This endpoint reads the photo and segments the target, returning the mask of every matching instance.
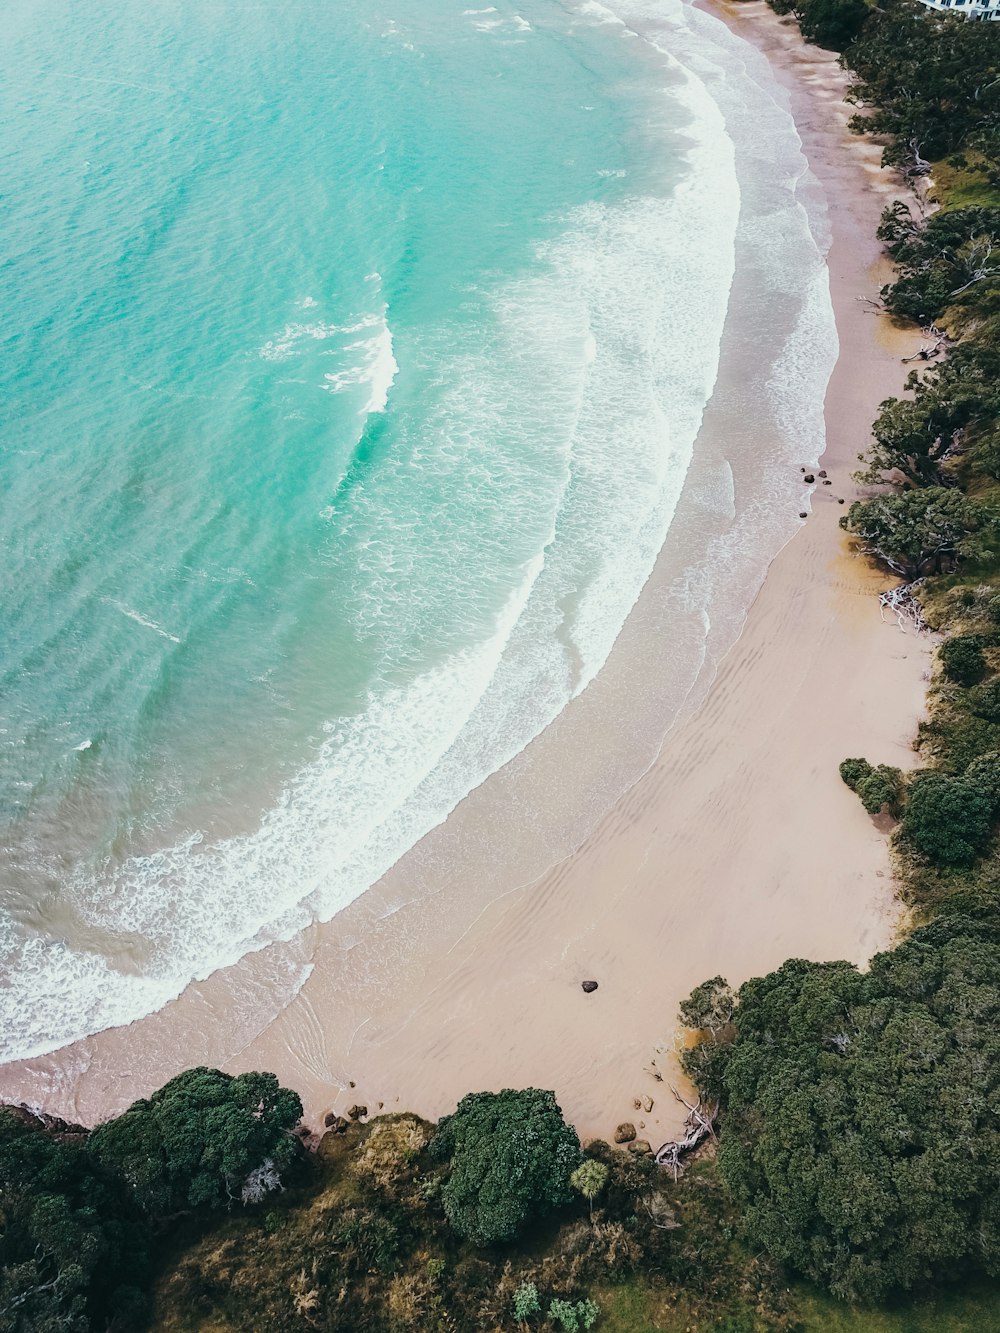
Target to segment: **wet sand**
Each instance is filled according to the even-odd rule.
[[[648,737],[651,766],[618,796],[632,742],[615,721],[627,707],[640,727],[650,708],[643,683],[656,673],[664,627],[650,609],[657,580],[669,579],[676,550],[667,550],[605,669],[584,695],[513,763],[478,788],[376,886],[337,918],[194,985],[157,1015],[0,1072],[1,1095],[93,1123],[192,1063],[271,1069],[302,1094],[311,1121],[358,1101],[374,1111],[404,1106],[436,1118],[468,1090],[530,1084],[552,1087],[583,1136],[608,1136],[622,1118],[641,1122],[640,1136],[662,1142],[684,1115],[669,1093],[678,1001],[700,980],[720,972],[735,984],[792,956],[862,961],[891,942],[899,923],[884,836],[838,779],[838,761],[855,754],[906,766],[923,699],[931,645],[881,620],[876,594],[888,581],[849,552],[837,522],[855,492],[849,476],[880,400],[899,390],[906,375],[900,360],[920,340],[870,313],[859,297],[874,295],[887,274],[873,232],[893,181],[878,169],[878,149],[846,134],[842,75],[832,55],[805,47],[794,29],[754,0],[712,10],[766,54],[789,95],[806,156],[825,193],[834,238],[828,261],[842,351],[826,399],[828,487],[814,488],[811,516],[774,560],[734,647],[691,695],[658,753],[659,735]],[[728,408],[720,400],[706,417],[705,433],[725,434]],[[633,1098],[653,1096],[652,1114],[634,1111]],[[678,618],[668,627],[675,637],[697,629]],[[590,996],[579,985],[589,977],[600,985]]]

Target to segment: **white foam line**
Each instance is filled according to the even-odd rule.
[[[135,622],[155,632],[161,636],[175,643],[181,643],[181,639],[168,631],[154,621],[144,616],[135,610],[114,599],[104,598],[103,600],[117,609],[124,615]]]

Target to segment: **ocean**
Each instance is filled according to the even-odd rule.
[[[717,571],[774,550],[792,533],[801,499],[786,474],[822,449],[821,393],[837,350],[823,265],[824,232],[792,125],[720,24],[674,0],[535,0],[470,8],[460,0],[285,0],[239,6],[226,0],[8,1],[0,60],[0,293],[5,313],[0,378],[0,1060],[32,1057],[160,1008],[191,982],[350,904],[489,775],[520,753],[600,672],[684,505],[732,511]],[[783,311],[763,357],[759,404],[774,428],[749,529],[737,494],[701,493],[691,480],[702,414],[714,391],[739,254]],[[714,584],[696,567],[684,572],[711,628]]]

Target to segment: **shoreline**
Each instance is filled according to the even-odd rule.
[[[885,270],[873,231],[890,182],[876,182],[878,149],[844,131],[843,77],[831,54],[806,47],[796,32],[756,1],[713,9],[763,52],[789,94],[806,156],[827,197],[834,240],[828,259],[841,351],[827,395],[827,449],[822,461],[836,485],[813,492],[811,517],[773,561],[736,644],[724,658],[703,705],[673,729],[649,770],[626,790],[578,847],[543,875],[501,893],[445,948],[448,892],[439,888],[433,907],[408,891],[402,877],[414,870],[431,881],[441,866],[440,844],[490,811],[480,795],[443,836],[430,835],[355,909],[253,959],[245,985],[246,1031],[232,1031],[226,1069],[268,1068],[301,1093],[310,1122],[353,1101],[439,1116],[470,1088],[535,1083],[552,1087],[582,1136],[609,1136],[616,1121],[635,1117],[633,1098],[653,1093],[656,1109],[640,1127],[640,1137],[668,1137],[684,1114],[644,1071],[659,1044],[671,1045],[678,1001],[704,977],[722,971],[735,984],[794,955],[862,960],[891,940],[895,918],[885,841],[836,774],[839,759],[856,752],[904,766],[914,758],[908,746],[922,707],[928,646],[881,621],[875,594],[888,580],[848,552],[834,495],[852,496],[847,478],[881,398],[900,389],[906,374],[898,359],[920,339],[864,312],[857,297],[877,288]],[[61,1052],[4,1069],[3,1082],[23,1101],[45,1081],[47,1107],[80,1114],[80,1106],[108,1105],[132,1070],[134,1051],[165,1033],[164,1012],[76,1045],[82,1061],[60,1073]],[[221,983],[214,977],[186,991],[190,1008],[210,1007]],[[378,983],[362,976],[365,958],[382,966]],[[579,982],[590,975],[600,982],[597,994],[583,997]],[[184,1046],[186,1065],[204,1058],[194,1046]],[[381,1004],[374,1008],[363,991],[375,983]]]

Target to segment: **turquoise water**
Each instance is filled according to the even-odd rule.
[[[2,491],[0,495],[0,890],[4,1058],[34,1054],[160,1006],[191,979],[350,901],[490,772],[523,747],[598,670],[649,572],[675,507],[715,370],[730,281],[739,193],[722,121],[697,79],[598,5],[541,0],[476,9],[443,0],[279,0],[263,5],[165,0],[7,0],[0,65]]]

